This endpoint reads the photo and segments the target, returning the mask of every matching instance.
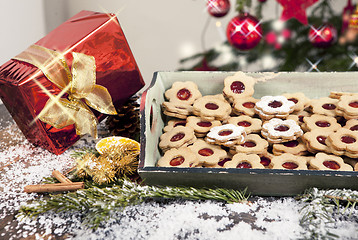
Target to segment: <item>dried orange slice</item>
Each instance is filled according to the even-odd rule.
[[[132,139],[127,138],[118,136],[110,136],[112,137],[107,137],[102,139],[97,142],[95,147],[97,151],[101,154],[107,149],[108,149],[113,146],[116,146],[123,145],[131,143],[137,145],[139,151],[140,147],[140,144],[136,141]]]

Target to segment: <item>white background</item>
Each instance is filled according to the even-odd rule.
[[[93,0],[0,0],[0,7],[1,11],[0,18],[0,65],[26,48],[41,38],[47,33],[75,14],[82,10],[87,10],[116,13],[146,83],[150,82],[154,71],[175,70],[180,67],[179,60],[202,51],[201,37],[204,26],[209,17],[205,7],[206,1],[200,0]],[[205,43],[207,49],[216,46],[225,40],[225,29],[228,22],[236,14],[233,7],[235,1],[231,0],[231,9],[228,15],[219,19],[211,17],[205,36]],[[281,7],[275,0],[267,0],[264,10],[264,19],[279,18],[281,13]],[[332,1],[337,12],[341,12],[346,0]],[[222,27],[215,26],[218,19],[221,23]],[[250,12],[254,15],[254,6]],[[258,0],[252,0],[254,5]]]

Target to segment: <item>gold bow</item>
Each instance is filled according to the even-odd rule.
[[[33,79],[49,97],[45,106],[38,116],[40,120],[56,128],[60,129],[75,123],[76,130],[76,134],[81,135],[88,133],[97,139],[97,128],[98,120],[89,108],[90,107],[102,113],[113,115],[117,114],[112,102],[112,99],[108,91],[105,87],[96,84],[96,67],[94,57],[80,53],[72,52],[73,59],[72,68],[72,74],[63,55],[55,51],[36,45],[31,45],[28,49],[16,56],[14,59],[29,63],[39,68],[48,79],[62,90],[61,93],[56,96],[53,95],[33,77]],[[67,98],[61,98],[65,93],[69,94]]]

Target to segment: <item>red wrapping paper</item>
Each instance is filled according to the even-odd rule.
[[[78,52],[94,56],[96,63],[96,84],[106,87],[111,95],[114,106],[118,107],[145,85],[132,53],[117,18],[113,14],[109,14],[87,11],[81,11],[34,44],[61,52],[66,52],[65,57],[70,69],[72,62],[72,52]],[[0,67],[0,97],[22,132],[31,143],[44,148],[55,154],[61,154],[81,137],[76,134],[74,124],[61,129],[57,129],[39,120],[33,121],[43,108],[49,98],[47,94],[32,80],[35,79],[41,83],[49,93],[56,95],[61,91],[57,86],[47,79],[39,69],[30,64],[12,59]],[[100,121],[106,116],[91,109]]]

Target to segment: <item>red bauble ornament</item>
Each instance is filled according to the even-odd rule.
[[[245,13],[237,16],[230,20],[228,24],[226,32],[227,38],[230,44],[236,48],[242,50],[248,50],[254,48],[260,41],[262,37],[262,29],[258,20],[254,17],[247,13]]]
[[[282,15],[281,16],[281,20],[285,21],[291,18],[295,18],[303,24],[306,25],[308,22],[306,14],[306,9],[319,0],[277,0],[278,3],[282,5],[283,9]]]
[[[337,31],[335,27],[330,24],[324,24],[317,28],[313,26],[311,26],[311,28],[309,32],[309,40],[312,44],[314,46],[320,48],[325,48],[329,47],[335,43],[337,39]]]
[[[222,17],[226,15],[229,12],[230,8],[230,1],[228,0],[208,0],[207,3],[207,7],[209,14],[213,16],[214,17]]]
[[[263,3],[267,1],[268,0],[257,0],[262,3]]]

